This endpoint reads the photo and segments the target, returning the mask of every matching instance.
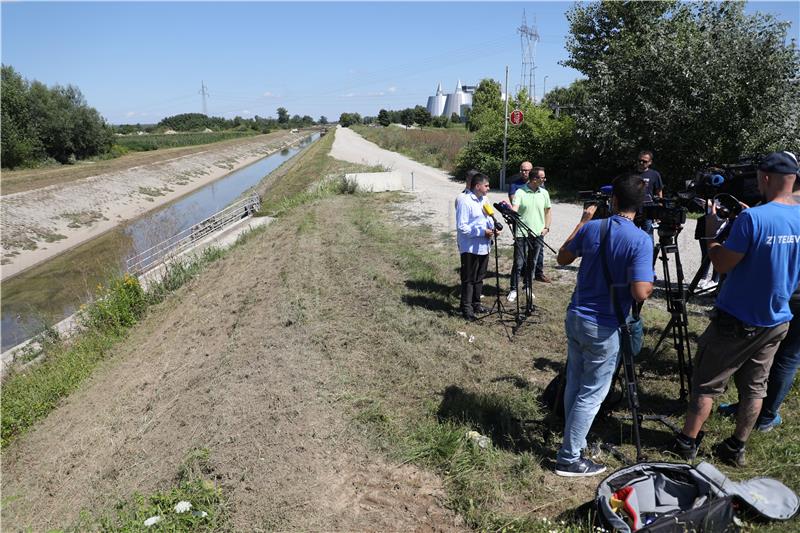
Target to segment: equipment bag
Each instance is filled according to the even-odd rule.
[[[687,531],[713,533],[723,533],[739,531],[733,512],[739,509],[746,511],[755,518],[775,520],[788,520],[797,513],[800,502],[794,492],[777,480],[766,478],[757,478],[735,483],[709,463],[702,462],[695,467],[687,464],[665,463],[641,463],[621,469],[607,477],[598,485],[595,502],[600,522],[607,528],[625,533],[635,531],[655,533]]]

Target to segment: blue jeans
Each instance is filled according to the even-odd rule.
[[[790,323],[787,335],[781,343],[775,355],[769,376],[767,395],[764,399],[757,425],[766,424],[775,420],[779,412],[780,407],[792,387],[795,374],[800,364],[800,305],[791,306],[794,317]]]
[[[620,350],[619,328],[599,325],[581,317],[568,309],[565,321],[565,327],[568,340],[568,354],[566,372],[566,383],[564,396],[565,424],[563,441],[557,456],[557,462],[561,464],[569,464],[579,460],[581,450],[587,446],[586,437],[602,402],[608,393],[617,364]]]

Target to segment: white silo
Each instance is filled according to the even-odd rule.
[[[444,95],[441,86],[440,82],[437,87],[436,94],[433,96],[428,97],[427,105],[427,109],[432,117],[440,116],[443,114],[445,107],[446,100],[446,96]]]
[[[472,99],[472,95],[464,92],[462,88],[461,82],[459,79],[455,92],[447,95],[444,112],[445,116],[450,117],[454,113],[463,118],[463,106],[471,107]]]

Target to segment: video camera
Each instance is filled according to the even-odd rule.
[[[642,214],[645,219],[655,220],[659,220],[659,228],[670,228],[677,229],[684,225],[686,221],[687,209],[678,204],[678,200],[671,198],[656,198],[654,202],[647,203],[642,206]]]
[[[592,218],[593,220],[607,218],[611,215],[611,203],[612,185],[602,186],[599,191],[578,191],[578,198],[583,201],[583,210],[591,206],[596,206],[596,210]]]
[[[678,194],[679,199],[688,207],[701,210],[705,209],[705,200],[716,198],[722,203],[728,206],[728,215],[724,217],[718,212],[720,218],[734,218],[741,210],[738,199],[749,205],[756,205],[761,199],[761,195],[758,189],[757,178],[757,167],[760,156],[749,156],[740,159],[736,164],[711,165],[696,173],[695,178],[686,182],[686,189]],[[735,202],[731,202],[731,197]]]

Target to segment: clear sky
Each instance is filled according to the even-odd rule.
[[[536,96],[540,98],[546,76],[546,89],[569,84],[579,73],[558,64],[567,57],[564,45],[568,28],[565,14],[573,2],[520,2],[498,3],[470,2],[354,3],[200,2],[2,2],[2,63],[14,67],[25,78],[49,84],[76,85],[88,100],[110,123],[156,123],[163,117],[186,112],[202,112],[201,81],[208,88],[207,114],[229,117],[275,116],[277,107],[286,107],[289,113],[336,120],[343,111],[375,116],[380,108],[397,109],[425,103],[440,81],[445,93],[453,91],[458,80],[471,85],[488,76],[502,82],[506,65],[510,66],[509,85],[514,92],[520,81],[521,51],[519,28],[525,9],[529,26],[535,23],[540,36],[536,51]],[[750,2],[748,11],[761,10],[792,22],[792,35],[798,35],[800,4],[793,2]]]

